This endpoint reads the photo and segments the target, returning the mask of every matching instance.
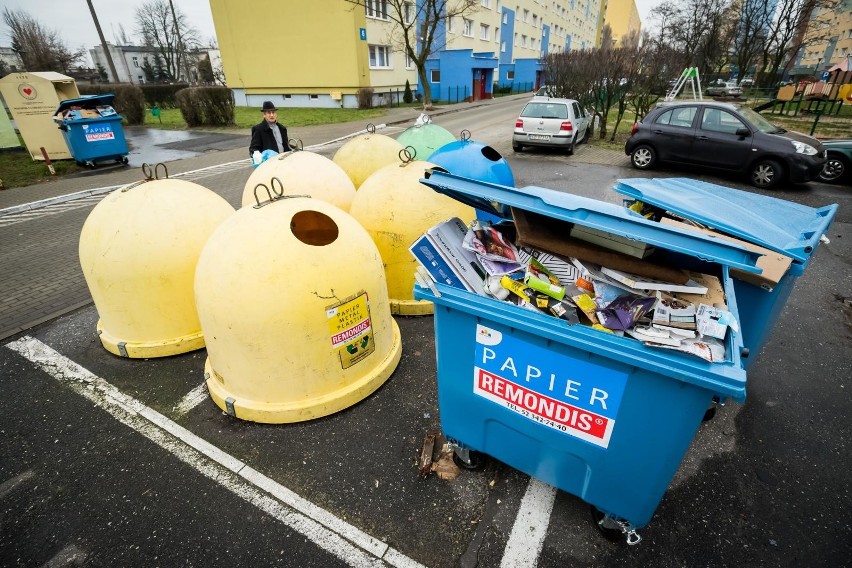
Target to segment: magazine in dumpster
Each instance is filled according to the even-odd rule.
[[[522,308],[561,318],[569,325],[576,323],[585,324],[605,332],[631,337],[649,346],[676,350],[711,362],[728,361],[723,340],[728,328],[739,329],[736,321],[725,308],[724,296],[717,277],[671,266],[657,265],[646,256],[638,260],[632,251],[620,252],[625,246],[623,240],[599,239],[597,245],[571,235],[577,231],[564,231],[556,251],[529,246],[527,242],[545,243],[528,215],[523,215],[523,230],[508,223],[493,224],[475,219],[458,245],[463,223],[457,217],[441,223],[429,230],[423,238],[447,232],[447,227],[453,227],[458,232],[453,244],[436,247],[433,252],[444,255],[443,262],[425,261],[421,255],[414,255],[435,281],[512,303]],[[654,248],[638,242],[631,248],[654,252]],[[565,248],[580,256],[561,256]],[[603,260],[618,268],[594,263]],[[674,275],[671,282],[658,278]],[[692,326],[683,326],[686,317]],[[464,263],[456,260],[464,255]]]

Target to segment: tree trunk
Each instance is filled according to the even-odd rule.
[[[425,65],[417,67],[417,69],[423,94],[423,110],[432,110],[431,86],[427,80]]]

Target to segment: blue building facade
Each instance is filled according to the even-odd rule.
[[[450,49],[443,47],[435,51],[426,64],[427,76],[430,86],[433,100],[453,102],[478,100],[492,98],[494,85],[501,87],[536,89],[542,81],[542,66],[539,58],[514,59],[514,44],[516,11],[502,6],[500,16],[498,52],[469,49]],[[446,25],[443,21],[436,31],[434,45],[446,46],[447,34]],[[543,53],[547,54],[550,26],[543,24],[540,39]]]

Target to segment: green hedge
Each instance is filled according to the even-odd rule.
[[[234,111],[235,103],[232,92],[228,87],[193,87],[181,90],[176,93],[176,101],[183,117],[188,126],[192,127],[199,126],[235,126],[235,118]]]

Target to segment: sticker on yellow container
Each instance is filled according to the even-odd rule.
[[[331,338],[332,348],[338,353],[342,368],[347,369],[368,356],[375,351],[375,344],[371,322],[368,299],[366,291],[362,291],[338,304],[327,307],[326,312]]]

